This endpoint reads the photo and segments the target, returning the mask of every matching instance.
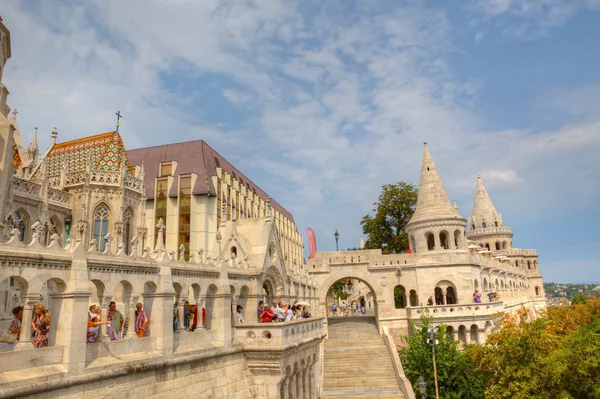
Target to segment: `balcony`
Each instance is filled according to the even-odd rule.
[[[433,316],[436,322],[445,319],[472,317],[489,317],[493,314],[504,310],[504,304],[503,300],[498,302],[471,303],[465,304],[428,306],[424,308],[429,309],[429,316]],[[412,308],[408,307],[407,312],[408,318],[414,320],[419,320],[423,313],[423,308]]]
[[[243,345],[247,348],[259,348],[263,349],[272,348],[277,351],[292,345],[297,345],[310,342],[316,339],[322,339],[326,334],[324,328],[324,317],[316,318],[303,319],[285,322],[242,324],[235,325],[235,341]]]

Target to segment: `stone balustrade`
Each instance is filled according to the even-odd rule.
[[[89,175],[87,171],[78,171],[67,173],[64,180],[64,187],[67,188],[73,187],[84,184],[88,178],[90,183],[106,186],[120,187],[122,185],[124,187],[143,194],[144,187],[143,184],[143,179],[137,177],[129,174],[122,175],[122,173],[118,171],[94,170],[89,171]],[[53,176],[48,179],[49,188],[60,189],[61,183],[61,176]]]
[[[446,305],[442,305],[428,306],[425,308],[407,308],[408,319],[419,320],[426,308],[429,311],[429,315],[433,317],[437,322],[439,319],[469,316],[481,316],[488,317],[493,314],[504,310],[504,301],[499,301],[497,302],[477,303]]]
[[[273,348],[294,345],[315,339],[322,339],[326,334],[324,328],[325,317],[320,317],[316,318],[302,319],[285,322],[239,324],[235,325],[235,342],[239,343],[247,347]]]

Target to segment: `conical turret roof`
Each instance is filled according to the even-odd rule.
[[[483,183],[480,175],[478,175],[477,181],[476,194],[473,208],[472,215],[477,216],[486,216],[490,217],[492,216],[499,215]]]
[[[409,223],[410,224],[421,221],[454,218],[462,218],[455,207],[453,207],[449,200],[433,160],[428,149],[426,142],[424,142],[424,149],[416,209]]]

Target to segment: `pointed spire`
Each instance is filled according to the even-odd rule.
[[[480,175],[478,174],[477,178],[477,182],[476,193],[472,214],[478,216],[487,216],[491,219],[492,215],[497,215],[498,213],[486,189],[485,188]]]
[[[37,133],[38,129],[39,128],[35,127],[30,144],[29,143],[28,151],[30,152],[37,151],[38,147],[37,140]]]
[[[424,142],[424,149],[421,172],[416,210],[409,224],[419,221],[461,217],[452,205],[449,200],[433,160],[431,156],[426,142]]]

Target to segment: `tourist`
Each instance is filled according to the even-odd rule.
[[[427,303],[429,307],[430,306],[433,306],[434,302],[433,301],[433,297],[434,296],[430,295]]]
[[[93,318],[94,317],[100,317],[100,310],[98,306],[96,305],[92,305],[89,307],[89,311],[88,313],[89,319]]]
[[[136,314],[135,327],[135,331],[138,337],[140,338],[144,337],[145,333],[145,328],[148,322],[148,320],[146,316],[144,311],[142,309],[142,303],[138,303],[137,302],[135,316]]]
[[[289,304],[286,304],[284,309],[285,311],[285,317],[284,321],[291,321],[293,318],[293,311],[290,306]]]
[[[177,311],[178,302],[176,301],[173,306],[173,330],[174,332],[177,330],[179,323]]]
[[[49,311],[41,304],[37,304],[34,309],[35,315],[32,321],[32,326],[34,333],[33,346],[36,348],[48,347],[48,340],[50,329],[51,317]]]
[[[100,327],[102,324],[106,324],[109,322],[100,322],[98,316],[95,316],[89,319],[88,318],[87,331],[87,343],[91,343],[95,342],[99,334]]]
[[[300,309],[302,307],[298,306],[297,305],[293,311],[292,321],[293,320],[298,320],[303,318],[302,315],[302,313]]]
[[[262,310],[260,316],[260,318],[263,323],[268,323],[272,322],[273,318],[275,315],[269,308],[269,306],[263,303]]]
[[[257,317],[259,322],[262,321],[262,317],[261,317],[264,307],[264,301],[262,300],[260,300],[257,309]]]
[[[243,324],[244,322],[243,308],[241,305],[237,305],[236,308],[236,319],[238,324]]]
[[[310,318],[311,316],[310,309],[312,309],[308,306],[303,308],[303,313],[302,317],[305,319]]]
[[[111,337],[111,340],[115,340],[122,339],[123,337],[124,320],[123,316],[120,311],[116,310],[116,303],[112,300],[109,305],[108,313],[108,317],[112,322],[112,329],[114,337],[115,338]]]
[[[23,306],[18,306],[12,309],[12,313],[14,317],[8,329],[4,332],[0,338],[0,342],[9,344],[7,350],[12,351],[19,341],[22,323],[23,310]]]
[[[481,297],[481,296],[478,290],[476,290],[474,294],[474,302],[476,303],[480,303],[482,302]]]
[[[198,325],[198,310],[199,306],[197,304],[193,305],[190,305],[190,309],[189,322],[188,320],[189,326],[189,330],[190,332],[194,332]]]
[[[186,300],[184,304],[184,329],[187,331],[189,331],[190,322],[191,316],[190,308],[190,304],[188,300]]]
[[[366,313],[366,309],[363,303],[363,306],[361,308],[361,312],[364,316]]]
[[[285,319],[286,314],[285,309],[286,303],[282,301],[280,301],[277,307],[271,310],[273,311],[273,312],[276,316],[278,321],[284,321]]]

